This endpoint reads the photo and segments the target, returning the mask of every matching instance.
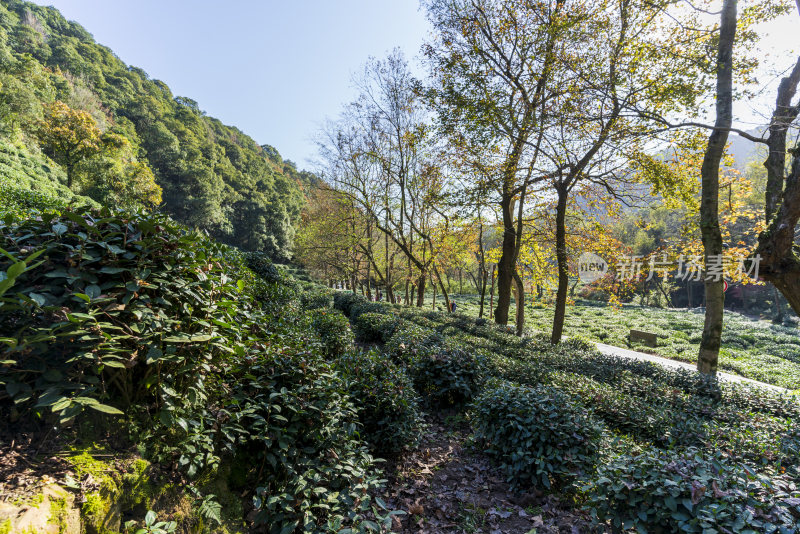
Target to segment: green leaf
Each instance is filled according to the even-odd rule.
[[[95,284],[91,284],[85,288],[85,293],[93,299],[94,299],[100,296],[101,292],[101,288],[97,285]]]
[[[177,343],[202,342],[210,340],[213,336],[209,334],[198,334],[191,336],[186,335],[176,336],[170,336],[162,339],[164,342]]]
[[[124,415],[124,413],[118,409],[108,405],[97,403],[99,404],[91,404],[88,406],[100,412],[115,415]]]
[[[100,269],[99,272],[109,274],[116,274],[127,271],[129,270],[124,268],[119,267],[115,267],[105,266]]]
[[[34,301],[37,305],[41,306],[45,306],[47,302],[47,300],[45,296],[41,294],[32,292],[28,294],[28,297]]]
[[[57,224],[52,225],[52,230],[57,236],[61,236],[62,235],[66,232],[68,228],[64,223],[60,222],[56,223]]]
[[[20,261],[13,264],[8,268],[6,272],[8,279],[13,280],[25,271],[26,267],[26,261]]]
[[[148,526],[152,526],[155,522],[157,517],[155,512],[151,510],[150,510],[146,513],[145,520],[145,524]]]

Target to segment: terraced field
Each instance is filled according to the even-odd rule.
[[[702,334],[703,316],[701,309],[662,309],[631,305],[616,308],[590,301],[578,301],[568,308],[565,323],[565,336],[579,336],[590,340],[649,353],[680,361],[695,362]],[[795,326],[778,325],[764,320],[756,320],[734,312],[726,312],[719,366],[721,370],[794,390],[800,389],[800,330]],[[527,329],[532,334],[547,333],[552,322],[552,309],[540,306],[529,306],[527,310]],[[457,304],[457,312],[472,316],[478,316],[477,297],[466,295],[452,298]],[[658,335],[657,347],[653,348],[629,340],[630,329],[644,330]],[[442,306],[444,301],[437,299],[437,307]]]

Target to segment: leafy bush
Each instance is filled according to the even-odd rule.
[[[373,450],[379,453],[394,453],[416,442],[422,425],[422,421],[417,394],[414,390],[411,380],[404,369],[376,351],[364,352],[351,351],[337,360],[337,366],[342,374],[346,377],[347,389],[356,404],[360,420],[363,426],[363,437],[371,446]]]
[[[491,384],[478,396],[473,405],[475,438],[485,445],[487,452],[497,459],[510,480],[517,485],[535,484],[547,488],[564,485],[592,468],[597,454],[601,428],[585,408],[563,393],[550,388],[517,386],[507,382],[496,382]]]
[[[376,302],[371,302],[363,298],[351,305],[349,316],[352,322],[356,320],[363,314],[368,313],[384,314],[387,313],[387,307],[384,303]]]
[[[362,296],[356,293],[349,291],[339,291],[334,294],[334,307],[342,312],[350,318],[352,307],[357,304],[366,303],[366,299]]]
[[[309,310],[324,308],[331,308],[333,305],[333,296],[331,290],[321,286],[317,286],[312,289],[307,289],[300,294],[300,299],[301,305],[304,309]]]
[[[226,458],[247,458],[239,489],[255,493],[256,521],[269,531],[337,530],[352,523],[361,507],[370,505],[369,492],[378,482],[371,470],[372,460],[359,433],[359,415],[346,392],[346,384],[323,358],[317,337],[299,312],[295,282],[259,254],[243,255],[157,214],[81,213],[66,210],[62,215],[44,213],[39,219],[15,220],[0,224],[0,245],[6,252],[0,259],[0,343],[0,418],[7,421],[14,412],[49,425],[87,417],[87,408],[101,428],[110,426],[109,415],[124,416],[132,438],[145,445],[146,456],[166,466],[178,466],[186,479],[198,479],[216,470]],[[346,319],[337,313],[339,331],[347,332]],[[260,273],[259,277],[245,266],[245,261]]]
[[[311,325],[314,330],[321,338],[325,348],[325,352],[329,357],[341,355],[352,348],[354,339],[353,332],[351,331],[349,322],[340,311],[327,308],[321,308],[310,311],[311,319]]]
[[[378,484],[375,475],[369,471],[372,461],[359,436],[359,413],[345,392],[347,385],[327,364],[309,356],[301,347],[292,346],[290,354],[283,356],[262,354],[235,371],[234,392],[226,407],[234,418],[224,426],[223,434],[246,437],[246,441],[235,450],[237,456],[260,471],[252,483],[256,486],[253,502],[256,513],[255,523],[264,525],[272,532],[296,532],[337,531],[329,525],[340,524],[350,514],[369,502],[369,491]]]
[[[262,292],[256,296],[262,303],[271,307],[271,311],[277,312],[282,308],[295,302],[299,294],[298,283],[282,269],[274,264],[267,254],[260,252],[247,252],[245,256],[247,267],[255,273],[263,283],[257,289]]]
[[[401,328],[395,331],[386,344],[384,348],[385,353],[394,360],[401,363],[408,364],[417,354],[431,350],[435,347],[441,345],[444,341],[444,337],[438,333],[432,330],[416,326],[412,325],[405,325]]]
[[[419,351],[409,360],[408,365],[409,372],[413,379],[416,390],[431,404],[453,406],[469,402],[478,392],[484,369],[484,358],[475,352],[466,350],[453,345],[434,345],[428,350]]]
[[[353,320],[356,338],[360,341],[365,342],[384,342],[388,341],[398,328],[402,327],[402,320],[392,315],[388,315],[381,313],[368,312],[355,316]]]
[[[235,279],[242,266],[231,265],[225,268],[211,258],[227,254],[222,246],[180,227],[161,215],[116,216],[107,211],[88,216],[67,210],[63,216],[44,214],[39,221],[31,219],[0,227],[0,241],[9,254],[0,259],[0,272],[6,272],[5,294],[0,302],[0,329],[7,335],[3,357],[6,362],[0,380],[18,408],[28,407],[40,413],[57,413],[62,421],[71,419],[87,407],[112,414],[149,398],[167,388],[183,393],[204,379],[186,364],[213,361],[223,353],[217,342],[243,319],[234,303],[245,284]],[[208,323],[212,314],[217,323]]]
[[[757,476],[753,469],[732,462],[721,454],[706,457],[699,450],[691,449],[682,454],[653,450],[634,456],[623,455],[598,468],[595,476],[583,489],[587,496],[586,507],[597,521],[604,522],[609,521],[615,529],[634,529],[640,532],[772,532],[781,527],[792,533],[797,526],[780,484],[771,483]]]

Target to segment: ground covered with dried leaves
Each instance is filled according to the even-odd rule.
[[[382,496],[389,508],[407,512],[394,518],[393,530],[399,533],[485,533],[489,534],[522,533],[588,533],[592,528],[589,518],[582,512],[570,509],[569,504],[535,490],[526,492],[514,491],[489,459],[469,441],[469,428],[460,414],[454,412],[428,416],[428,428],[422,440],[416,448],[388,461],[386,468],[388,482]]]

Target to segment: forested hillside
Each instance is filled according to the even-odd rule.
[[[303,199],[303,190],[316,180],[310,173],[298,171],[292,162],[283,160],[275,147],[261,146],[239,130],[205,114],[194,99],[173,95],[166,83],[150,78],[143,70],[126,65],[107,48],[95,42],[83,27],[67,20],[55,9],[14,0],[0,4],[0,169],[5,178],[1,189],[7,198],[15,183],[23,189],[44,191],[66,201],[76,194],[110,205],[157,207],[181,222],[205,230],[220,241],[251,250],[261,250],[276,258],[289,256]]]

